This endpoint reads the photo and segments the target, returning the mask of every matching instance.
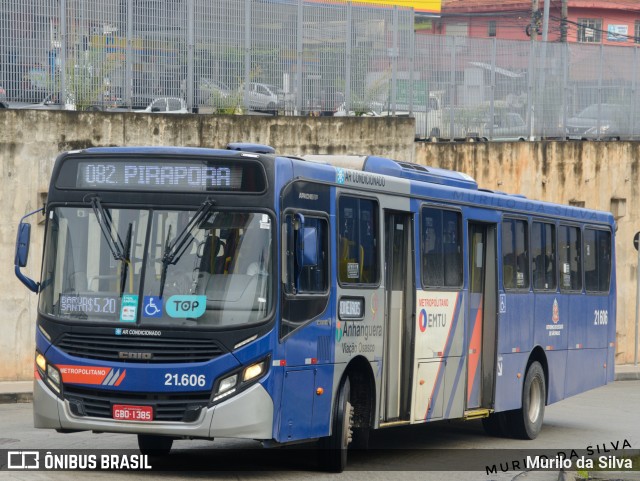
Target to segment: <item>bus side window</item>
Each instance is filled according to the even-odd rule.
[[[559,256],[561,283],[561,289],[567,291],[578,291],[582,290],[582,268],[580,231],[578,227],[568,226],[560,226],[559,231]]]
[[[525,220],[513,219],[504,219],[502,226],[502,244],[503,266],[503,285],[505,289],[525,289],[529,288],[529,265],[528,242],[528,225]]]
[[[584,234],[584,260],[585,282],[585,289],[590,292],[608,292],[611,267],[611,236],[610,232],[599,230],[589,229],[585,229]]]
[[[532,226],[532,237],[531,241],[532,249],[532,282],[534,290],[556,290],[555,249],[555,226],[551,224],[538,222],[534,222]]]
[[[422,237],[421,241],[422,249],[422,279],[424,287],[460,287],[462,283],[462,247],[460,243],[461,217],[459,212],[426,207],[422,211]]]
[[[338,255],[338,274],[340,282],[344,284],[376,284],[379,278],[378,247],[377,237],[378,227],[377,203],[372,200],[343,196],[339,198],[338,232],[339,236]]]
[[[286,244],[286,249],[284,271],[284,286],[286,294],[325,294],[328,289],[328,227],[326,219],[308,216],[304,216],[304,227],[297,225],[292,215],[287,215],[285,219],[285,229],[286,237],[282,239]],[[315,263],[311,263],[300,258],[303,251],[315,257]],[[315,238],[315,245],[308,244],[311,238]],[[313,230],[315,234],[309,238],[306,234],[311,234]],[[300,230],[305,229],[305,233]]]

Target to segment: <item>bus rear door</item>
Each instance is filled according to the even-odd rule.
[[[492,408],[495,388],[496,351],[497,341],[497,315],[496,224],[469,222],[468,229],[469,273],[469,295],[466,338],[468,343],[467,372],[467,409]]]
[[[413,256],[412,213],[385,211],[385,258],[386,314],[384,360],[383,411],[383,421],[409,421],[410,415],[412,358],[413,308],[415,302],[413,295],[415,291],[413,270],[414,261]]]

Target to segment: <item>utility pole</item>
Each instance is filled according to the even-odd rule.
[[[539,0],[532,0],[532,6],[530,26],[530,35],[531,41],[535,41],[537,36],[537,23],[539,15]]]
[[[544,0],[543,28],[542,37],[543,42],[547,42],[548,40],[548,32],[549,20],[550,6],[551,0]]]
[[[561,19],[560,31],[561,31],[560,41],[566,44],[567,40],[567,29],[568,7],[568,0],[562,0]]]

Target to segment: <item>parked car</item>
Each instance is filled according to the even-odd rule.
[[[65,101],[63,104],[59,99],[59,92],[49,94],[40,102],[32,104],[21,105],[14,108],[19,109],[51,110],[76,110],[76,102],[74,97],[71,92],[67,92]]]
[[[199,79],[198,85],[197,98],[200,103],[207,104],[213,104],[220,100],[230,98],[233,93],[232,89],[223,83],[222,82],[203,77]]]
[[[283,108],[284,96],[284,91],[276,86],[262,83],[250,82],[249,87],[248,96],[245,103],[248,108],[252,110],[266,111],[273,114],[276,114],[279,108]],[[239,90],[244,94],[244,86],[242,85]]]
[[[587,107],[576,115],[568,119],[566,125],[566,135],[568,139],[589,139],[618,140],[630,136],[630,112],[628,108],[619,104],[592,104]]]
[[[523,141],[527,139],[527,127],[526,123],[520,114],[513,112],[507,112],[494,116],[493,130],[487,120],[483,127],[483,140],[502,141]]]
[[[162,113],[177,114],[188,113],[186,102],[182,99],[175,97],[164,97],[155,99],[144,109],[138,110],[134,110],[134,112],[145,113]]]

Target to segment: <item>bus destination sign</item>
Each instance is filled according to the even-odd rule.
[[[212,165],[206,162],[140,162],[130,161],[126,162],[82,161],[78,163],[76,184],[76,188],[106,190],[164,190],[168,189],[182,191],[236,191],[242,189],[243,167],[226,164],[218,164]]]

